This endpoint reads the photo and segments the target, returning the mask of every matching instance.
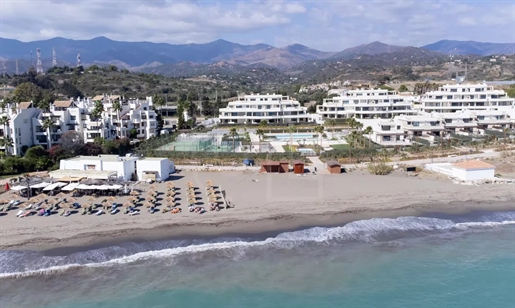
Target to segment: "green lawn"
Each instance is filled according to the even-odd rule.
[[[332,148],[336,150],[347,150],[351,147],[347,144],[334,144],[336,145],[331,145]]]
[[[290,146],[288,145],[284,145],[282,146],[286,153],[287,152],[297,152],[297,146],[292,146],[292,148],[290,151]]]

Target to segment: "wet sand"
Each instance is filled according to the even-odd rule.
[[[334,175],[324,174],[301,176],[290,174],[260,174],[252,171],[210,172],[184,171],[172,178],[183,199],[178,201],[183,212],[179,214],[161,213],[150,214],[145,207],[140,207],[141,215],[129,216],[121,213],[98,216],[74,214],[68,217],[54,215],[47,217],[34,216],[23,218],[15,218],[16,209],[0,217],[0,249],[27,249],[57,253],[107,245],[127,241],[141,241],[193,237],[212,237],[221,235],[262,234],[268,232],[277,232],[315,226],[336,226],[355,220],[379,217],[418,216],[427,213],[465,213],[475,210],[499,211],[504,210],[515,210],[515,185],[502,184],[475,186],[454,185],[448,180],[425,179],[407,176],[399,171],[387,176],[374,176],[365,171],[356,171],[346,174]],[[199,205],[206,206],[205,182],[209,179],[226,191],[229,200],[235,204],[235,208],[210,211],[200,215],[188,212],[185,202],[186,182],[191,181],[198,187]],[[165,192],[166,183],[157,184],[157,191]],[[148,184],[140,184],[139,189],[151,190]],[[85,203],[89,197],[82,197],[77,201]],[[124,203],[127,197],[122,197],[116,203]]]

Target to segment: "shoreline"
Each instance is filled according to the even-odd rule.
[[[263,239],[276,236],[281,233],[290,232],[316,227],[322,227],[329,228],[342,226],[351,222],[376,218],[395,218],[405,216],[412,216],[423,217],[465,215],[480,211],[498,212],[515,210],[514,200],[503,201],[480,201],[452,202],[445,204],[426,204],[412,205],[402,208],[383,210],[371,210],[339,212],[313,215],[296,215],[276,217],[268,217],[257,220],[223,221],[216,223],[202,223],[193,225],[173,224],[160,225],[150,228],[140,228],[119,230],[119,232],[92,232],[79,234],[70,238],[63,238],[58,240],[54,238],[45,239],[39,238],[36,243],[32,241],[1,248],[11,250],[29,250],[36,251],[48,256],[66,255],[74,253],[113,246],[131,242],[136,243],[151,241],[186,240],[191,239],[238,238]],[[62,245],[64,241],[66,245]]]
[[[51,254],[65,254],[130,242],[157,241],[179,239],[199,239],[223,237],[257,237],[274,236],[279,233],[314,227],[329,227],[340,226],[353,221],[374,218],[393,218],[401,216],[423,216],[437,213],[442,215],[468,213],[475,210],[492,211],[515,210],[515,185],[495,184],[476,186],[454,185],[450,180],[419,177],[410,177],[398,171],[386,176],[377,176],[358,171],[340,175],[296,176],[292,174],[262,174],[250,171],[222,173],[204,172],[185,172],[175,181],[178,191],[178,201],[184,212],[176,215],[158,213],[150,215],[145,207],[140,207],[141,214],[133,217],[122,214],[97,216],[74,214],[68,217],[59,216],[16,218],[14,210],[0,218],[0,250],[31,250]],[[228,198],[236,207],[215,212],[209,211],[201,215],[189,212],[181,198],[186,199],[186,182],[191,181],[197,188],[198,205],[206,206],[205,188],[204,184],[208,179],[227,192]],[[166,183],[158,183],[156,189],[159,193],[166,191]],[[152,190],[151,186],[145,183],[138,187],[145,191]],[[86,196],[78,198],[80,203],[91,203]],[[124,203],[126,197],[121,197],[115,202]],[[162,200],[165,196],[161,193],[158,199]],[[139,197],[146,198],[146,192]]]

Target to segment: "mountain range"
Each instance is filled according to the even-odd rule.
[[[0,59],[4,64],[8,72],[14,71],[17,58],[20,71],[26,70],[30,65],[36,63],[36,49],[40,48],[44,68],[50,67],[52,62],[52,51],[55,47],[58,65],[67,65],[76,66],[78,52],[81,57],[81,63],[85,65],[98,64],[113,64],[117,66],[134,70],[150,70],[164,65],[168,67],[182,63],[209,65],[226,65],[248,67],[266,67],[286,70],[301,65],[307,61],[320,60],[350,60],[365,55],[372,56],[388,54],[393,58],[423,59],[428,58],[442,58],[450,54],[464,55],[473,54],[483,56],[495,54],[513,54],[515,50],[515,44],[491,43],[485,43],[470,41],[455,41],[445,40],[420,47],[390,45],[379,42],[375,42],[345,49],[339,52],[324,52],[298,44],[294,44],[279,48],[265,44],[245,45],[219,40],[204,44],[188,44],[176,45],[164,43],[114,41],[105,37],[98,37],[90,40],[74,40],[62,38],[54,38],[40,41],[24,42],[12,39],[0,38]]]

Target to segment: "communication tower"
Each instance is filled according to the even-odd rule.
[[[77,55],[77,67],[80,67],[81,65],[81,61],[80,50]]]
[[[19,70],[18,59],[16,59],[16,75],[19,75]]]
[[[37,54],[37,64],[36,73],[38,74],[42,74],[44,73],[41,58],[41,53],[40,48],[37,48],[36,52]]]
[[[55,67],[57,66],[57,62],[56,53],[55,47],[53,47],[53,57],[52,66]]]

